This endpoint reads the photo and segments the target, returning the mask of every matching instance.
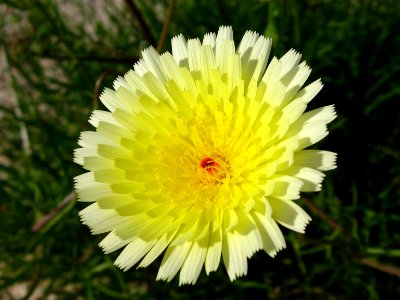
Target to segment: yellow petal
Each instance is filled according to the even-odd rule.
[[[298,232],[303,233],[307,224],[311,221],[311,217],[299,206],[291,200],[287,200],[270,197],[268,200],[270,202],[272,209],[272,217],[278,222],[284,226],[290,229]]]

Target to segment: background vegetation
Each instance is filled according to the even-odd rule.
[[[310,299],[400,299],[400,114],[398,108],[400,93],[400,0],[316,0],[304,1],[180,0],[110,1],[0,0],[0,37],[3,92],[0,96],[0,299],[201,299]],[[81,225],[77,213],[85,206],[74,201],[72,178],[83,171],[71,161],[80,130],[91,128],[87,122],[90,112],[97,103],[98,94],[106,86],[111,86],[113,78],[129,70],[146,45],[155,44],[162,51],[170,49],[169,38],[181,32],[187,37],[198,37],[225,24],[233,26],[236,42],[249,28],[274,38],[273,55],[280,56],[292,47],[300,51],[313,69],[312,80],[321,76],[325,86],[312,105],[319,106],[335,103],[340,117],[330,126],[331,134],[319,147],[339,152],[338,169],[328,174],[322,192],[304,195],[301,204],[314,217],[304,236],[284,230],[289,246],[273,260],[261,251],[249,261],[249,275],[230,283],[223,267],[209,277],[203,273],[195,286],[178,287],[177,280],[170,283],[156,282],[157,263],[147,269],[122,272],[112,265],[117,254],[104,255],[97,245],[102,237],[91,236],[88,229]],[[159,42],[166,20],[170,20],[164,44]]]

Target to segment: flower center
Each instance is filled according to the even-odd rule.
[[[228,178],[230,178],[230,167],[228,163],[221,157],[217,155],[218,156],[212,157],[205,157],[201,160],[199,164],[199,168],[200,172],[199,171],[200,178],[203,183],[209,183],[218,184],[224,182]]]
[[[209,157],[206,157],[202,159],[200,163],[200,167],[206,171],[210,174],[214,174],[218,172],[218,167],[220,166],[214,159]]]

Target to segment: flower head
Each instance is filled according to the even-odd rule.
[[[159,55],[152,47],[143,51],[143,58],[123,77],[119,77],[114,83],[114,89],[105,89],[100,99],[110,112],[95,110],[89,121],[97,130],[82,132],[75,154],[75,161],[89,171],[75,178],[77,192],[81,201],[95,202],[79,212],[84,223],[90,227],[93,234],[109,233],[99,244],[106,253],[124,248],[114,263],[125,271],[139,262],[139,267],[146,267],[163,254],[157,279],[170,281],[180,270],[180,284],[195,283],[203,267],[207,274],[218,269],[221,257],[231,281],[247,273],[247,260],[257,251],[262,249],[272,256],[285,247],[285,240],[277,223],[302,234],[311,217],[293,201],[300,197],[300,191],[319,191],[324,174],[320,172],[335,168],[336,154],[328,151],[303,150],[328,135],[327,126],[336,116],[332,105],[305,112],[307,105],[322,88],[320,79],[302,88],[311,71],[305,62],[300,63],[301,55],[292,49],[279,59],[274,57],[267,65],[272,40],[251,31],[247,32],[236,49],[231,27],[221,27],[217,35],[213,33],[206,34],[202,42],[198,39],[185,40],[182,35],[172,38],[172,56],[169,52]]]

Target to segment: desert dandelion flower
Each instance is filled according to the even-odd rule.
[[[109,233],[100,243],[105,253],[124,248],[114,263],[125,271],[138,263],[138,267],[146,267],[158,257],[164,255],[156,279],[169,281],[180,271],[179,284],[195,283],[203,267],[207,274],[218,269],[221,257],[231,281],[247,273],[247,260],[257,251],[262,249],[272,256],[285,247],[285,241],[278,224],[303,234],[310,217],[294,200],[299,199],[301,191],[319,191],[325,171],[335,168],[336,153],[304,149],[328,135],[327,126],[336,116],[333,105],[305,112],[307,105],[322,88],[320,79],[302,88],[311,71],[297,51],[291,50],[279,59],[275,57],[267,64],[272,41],[251,31],[246,32],[238,47],[234,43],[231,27],[220,27],[218,34],[210,33],[205,35],[202,42],[198,39],[185,40],[182,35],[172,38],[172,54],[167,52],[160,55],[151,47],[143,51],[143,58],[136,63],[133,70],[115,80],[113,89],[105,89],[100,99],[110,112],[95,110],[89,121],[97,130],[82,132],[79,141],[80,148],[75,150],[75,161],[89,171],[75,178],[77,192],[81,201],[94,202],[80,212],[83,223],[89,226],[93,234]]]

